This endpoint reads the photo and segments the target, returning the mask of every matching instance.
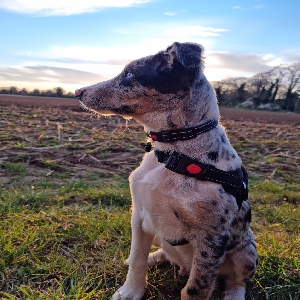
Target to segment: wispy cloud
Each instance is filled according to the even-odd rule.
[[[242,10],[247,10],[249,9],[239,6],[234,6],[230,8],[233,8],[231,9]]]
[[[98,74],[73,69],[69,68],[63,68],[44,66],[28,66],[20,67],[0,68],[0,79],[5,79],[5,81],[12,81],[25,82],[32,81],[36,83],[46,81],[69,84],[89,84],[101,81],[107,79],[107,78]]]
[[[195,36],[202,37],[206,37],[219,36],[220,34],[221,33],[229,31],[226,29],[220,28],[206,27],[194,25],[182,25],[180,26],[175,26],[171,28],[163,30],[163,34],[169,36],[179,37],[184,36],[187,38],[190,37],[197,37]]]
[[[231,7],[232,9],[239,10],[247,11],[250,10],[255,10],[262,9],[268,6],[264,5],[265,4],[259,4],[261,5],[257,5],[255,6],[250,8],[246,8],[241,6],[235,6]]]
[[[109,0],[111,1],[103,0],[74,0],[70,1],[52,0],[43,0],[39,1],[33,0],[5,0],[0,2],[0,9],[3,9],[23,14],[33,14],[45,16],[54,15],[71,15],[87,13],[98,11],[105,8],[110,7],[128,7],[136,5],[144,4],[153,1],[151,0]]]
[[[165,12],[164,15],[171,16],[175,16],[176,14],[176,12]]]
[[[272,54],[263,54],[245,53],[223,52],[213,52],[206,55],[208,56],[207,67],[212,68],[229,68],[233,70],[240,71],[246,71],[250,73],[257,73],[265,71],[270,68],[281,63],[282,61]]]
[[[266,7],[266,5],[262,5],[264,4],[260,5],[254,6],[254,9],[262,9]]]

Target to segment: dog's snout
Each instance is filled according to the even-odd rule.
[[[76,90],[75,91],[75,96],[79,98],[81,97],[83,93],[83,89],[78,89]]]

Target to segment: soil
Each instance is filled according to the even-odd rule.
[[[77,99],[4,95],[0,95],[0,186],[14,184],[14,178],[22,173],[25,181],[51,180],[57,182],[63,182],[63,180],[82,179],[119,182],[126,179],[131,171],[138,166],[144,153],[145,135],[141,126],[133,120],[128,122],[119,117],[97,118],[85,112],[80,108]],[[230,139],[251,175],[262,176],[274,180],[278,180],[289,177],[300,180],[300,115],[292,113],[265,112],[228,108],[220,108],[222,124],[227,128],[227,133]]]
[[[221,107],[220,112],[223,119],[240,120],[247,120],[263,122],[270,123],[293,123],[299,125],[300,123],[300,114],[293,113],[287,112],[275,112],[263,111],[249,110],[234,108]],[[23,96],[11,95],[0,94],[0,106],[14,105],[18,106],[45,107],[55,107],[64,109],[68,109],[81,111],[81,109],[79,108],[77,99],[73,98],[66,98],[44,97]]]

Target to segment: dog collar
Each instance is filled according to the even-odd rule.
[[[160,163],[164,163],[166,168],[174,172],[191,177],[204,181],[209,181],[221,184],[225,191],[235,197],[239,210],[241,207],[244,200],[245,202],[248,198],[248,175],[246,170],[243,166],[240,168],[233,171],[225,171],[218,169],[212,165],[203,163],[197,160],[183,154],[176,152],[167,152],[156,150],[154,150],[155,155]]]
[[[211,120],[203,124],[193,127],[181,129],[164,131],[157,132],[151,131],[147,135],[152,138],[153,141],[164,142],[169,142],[179,141],[177,140],[183,141],[195,138],[199,135],[212,129],[216,127],[219,121],[215,120]]]

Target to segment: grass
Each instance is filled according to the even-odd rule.
[[[131,235],[130,220],[130,195],[127,180],[128,175],[139,163],[144,151],[139,147],[144,136],[140,127],[131,127],[128,133],[112,117],[98,124],[99,120],[88,122],[89,116],[83,112],[79,114],[55,110],[47,118],[50,122],[44,128],[45,113],[41,110],[33,116],[28,109],[27,119],[40,124],[38,129],[24,126],[25,138],[17,149],[11,136],[18,135],[18,131],[10,133],[4,127],[0,135],[4,142],[0,161],[0,299],[43,299],[47,300],[76,299],[108,299],[125,280],[127,268],[123,263],[129,253]],[[247,291],[247,300],[300,300],[300,194],[298,156],[300,140],[292,137],[289,128],[282,125],[267,126],[258,123],[239,126],[238,122],[228,121],[226,125],[232,142],[241,155],[250,174],[250,199],[253,210],[252,229],[256,238],[259,255],[259,266],[254,278]],[[148,274],[149,284],[146,299],[180,299],[180,291],[185,285],[187,277],[178,277],[177,268],[166,263],[161,266],[150,268]],[[61,148],[46,150],[31,150],[30,146],[36,147],[41,132],[50,138],[43,140],[43,147],[53,146],[53,137],[57,137],[57,121],[63,124],[62,140],[56,142]],[[11,129],[20,128],[18,111],[10,111],[5,119]],[[216,289],[211,299],[220,299],[220,291]],[[74,141],[72,148],[68,140],[71,135]],[[300,131],[296,125],[295,136]],[[248,131],[241,132],[236,129],[241,128]]]

